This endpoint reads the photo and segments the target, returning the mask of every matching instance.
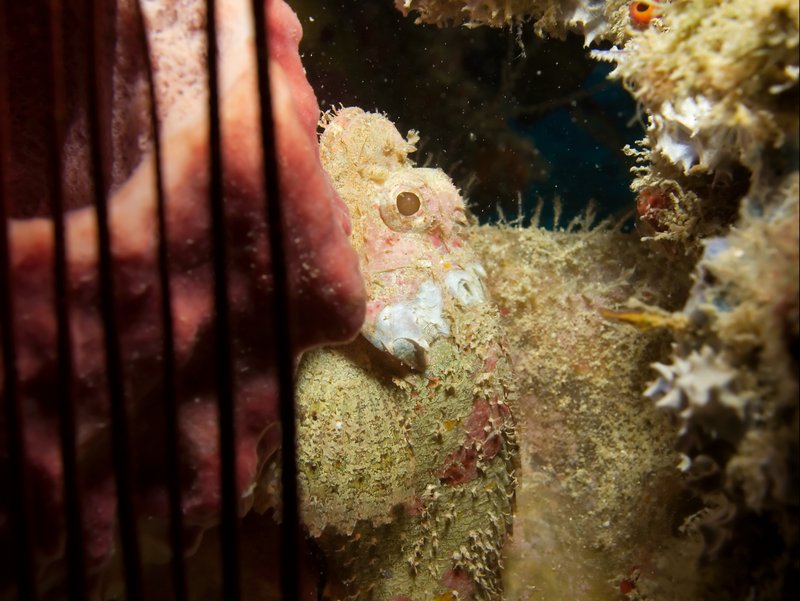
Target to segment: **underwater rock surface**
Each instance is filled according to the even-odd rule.
[[[679,475],[654,470],[672,482],[665,506],[639,508],[653,513],[653,528],[672,512],[673,528],[651,533],[650,550],[631,562],[635,567],[606,582],[619,587],[612,591],[598,572],[578,598],[673,599],[785,599],[798,593],[798,510],[800,506],[798,366],[798,195],[800,44],[800,10],[794,0],[686,0],[630,2],[530,1],[500,3],[451,0],[410,0],[394,4],[405,14],[414,13],[418,22],[519,27],[530,19],[538,35],[563,35],[564,29],[584,33],[588,44],[593,28],[567,18],[574,9],[603,14],[600,36],[616,46],[591,51],[591,57],[617,64],[610,77],[621,80],[641,108],[648,125],[644,139],[623,151],[637,160],[631,188],[636,194],[636,226],[642,237],[633,272],[646,272],[660,263],[682,293],[668,301],[659,295],[635,295],[633,304],[600,311],[604,318],[643,330],[623,347],[611,342],[607,351],[615,362],[626,357],[634,368],[625,379],[631,403],[642,404],[636,390],[675,421],[672,437],[657,436],[632,456],[642,462],[668,456],[667,441],[675,448]],[[537,356],[530,346],[535,332],[547,332],[550,321],[539,321],[538,290],[548,298],[565,283],[544,290],[527,272],[540,252],[552,252],[549,235],[486,229],[474,239],[489,264],[506,256],[523,257],[523,265],[489,270],[494,294],[501,300],[511,291],[522,292],[527,322],[509,330],[525,334],[511,345],[514,359]],[[539,486],[525,475],[527,448],[542,448],[526,425],[528,415],[546,415],[557,396],[547,378],[523,378],[520,422],[522,457],[520,507],[524,507],[525,491]],[[566,470],[584,508],[605,505],[626,513],[625,503],[604,494],[590,496],[595,473],[605,473],[602,460],[580,453],[577,465],[592,465],[589,472]],[[514,569],[510,560],[506,581],[518,585],[519,598],[560,598],[545,573],[533,578],[529,569]],[[648,360],[631,351],[654,331],[675,342],[653,366],[655,380],[641,387]],[[537,558],[534,568],[552,564],[562,579],[572,579],[572,552],[543,544],[554,553]],[[628,545],[612,519],[602,549],[644,549],[637,544]],[[608,285],[603,274],[576,265],[568,273],[577,273],[589,290]],[[594,447],[593,427],[606,423],[595,415],[575,444]],[[588,323],[575,319],[552,339],[578,337]],[[654,434],[652,427],[622,413],[618,426]],[[579,251],[577,237],[555,253],[554,267]],[[590,528],[579,531],[578,547],[597,543]],[[528,382],[542,402],[524,407]],[[608,390],[597,397],[603,407],[616,393]],[[577,348],[593,348],[595,340],[587,337]],[[565,319],[554,305],[551,320]],[[691,273],[695,285],[685,288],[686,276]],[[497,242],[482,247],[483,235]],[[600,255],[614,254],[612,243]],[[511,559],[521,550],[510,545]],[[539,597],[543,585],[552,595]]]
[[[477,0],[395,0],[395,5],[404,15],[415,14],[417,23],[429,23],[441,26],[451,24],[463,24],[470,27],[485,25],[496,27],[512,26],[531,20],[537,34],[541,36],[551,36],[563,39],[568,31],[583,34],[586,46],[599,39],[617,39],[626,35],[629,0]]]
[[[650,378],[649,363],[669,356],[671,335],[662,329],[639,330],[607,319],[603,311],[625,310],[631,299],[643,298],[666,307],[680,306],[690,284],[679,262],[671,265],[660,262],[656,253],[633,234],[625,234],[608,222],[592,226],[592,213],[555,232],[532,225],[481,226],[470,231],[470,241],[486,265],[492,265],[487,282],[501,311],[519,392],[517,428],[521,460],[513,534],[504,550],[505,598],[517,601],[570,600],[617,601],[627,582],[645,598],[693,599],[691,586],[676,586],[663,598],[662,580],[675,568],[686,569],[664,547],[676,543],[675,520],[685,499],[682,475],[675,469],[677,457],[670,447],[674,433],[668,417],[640,394]]]

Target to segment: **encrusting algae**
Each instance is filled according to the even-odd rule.
[[[505,598],[518,600],[571,599],[617,600],[624,583],[635,581],[640,592],[657,590],[679,557],[663,551],[666,541],[675,541],[674,520],[685,495],[671,445],[673,430],[667,417],[640,394],[651,377],[648,363],[668,355],[671,336],[666,328],[635,329],[603,317],[605,312],[635,313],[634,298],[667,307],[679,307],[690,285],[683,264],[663,264],[653,249],[608,223],[591,226],[591,215],[566,229],[552,232],[534,225],[486,225],[473,229],[470,239],[485,263],[493,266],[488,281],[503,316],[520,394],[518,417],[521,463],[513,536],[506,549]],[[692,599],[690,587],[673,588],[687,594],[663,597]]]
[[[407,155],[414,150],[414,132],[404,139],[386,117],[349,107],[325,118],[320,153],[337,189],[350,209],[353,229],[351,239],[360,256],[368,294],[367,319],[360,338],[347,346],[313,351],[304,356],[297,378],[299,477],[302,519],[325,553],[329,572],[328,594],[333,598],[372,599],[450,599],[455,590],[461,599],[496,599],[501,597],[501,552],[511,525],[516,475],[516,448],[513,421],[514,384],[498,310],[491,301],[484,281],[485,273],[467,240],[465,208],[457,190],[441,171],[414,167]]]
[[[619,335],[605,341],[604,356],[623,361],[609,370],[612,387],[602,390],[605,368],[586,372],[597,377],[597,401],[568,414],[587,427],[575,440],[578,447],[610,448],[614,459],[645,463],[675,447],[676,473],[654,470],[649,478],[663,476],[673,484],[638,509],[650,513],[649,530],[633,516],[629,538],[609,520],[609,546],[599,545],[608,555],[632,558],[628,572],[608,580],[607,595],[635,599],[781,599],[795,596],[798,578],[798,422],[798,319],[799,175],[800,9],[794,0],[680,0],[638,3],[646,18],[633,12],[637,3],[564,1],[510,3],[421,0],[404,3],[403,10],[417,10],[420,21],[515,27],[531,18],[538,35],[559,35],[565,29],[614,43],[613,48],[589,51],[592,57],[617,64],[610,77],[621,80],[638,103],[646,128],[644,140],[624,151],[638,160],[631,187],[636,194],[637,227],[643,238],[633,255],[599,232],[602,250],[571,267],[581,236],[485,226],[472,240],[485,259],[494,296],[512,318],[517,306],[528,308],[512,324],[510,340],[515,366],[533,374],[528,380],[518,374],[521,393],[519,427],[523,464],[517,521],[525,519],[528,449],[547,445],[535,436],[548,436],[529,416],[540,416],[584,397],[571,376],[572,390],[560,391],[546,366],[559,354],[558,341],[577,337],[590,324],[574,316],[581,303],[565,304],[567,282],[540,286],[536,278],[550,270],[578,279],[587,290],[611,288],[615,278],[594,263],[608,256],[633,261],[632,274],[660,267],[673,290],[668,296],[634,289],[631,302],[599,307],[597,314],[618,325]],[[673,419],[673,434],[663,438],[649,417],[647,424],[617,412],[620,427],[644,433],[648,443],[629,456],[614,441],[585,408],[607,407],[625,397],[624,408],[652,402],[645,415],[656,409]],[[600,455],[579,454],[565,482],[578,483],[578,508],[608,504],[623,514],[637,503],[592,490],[596,473],[606,474]],[[559,596],[546,577],[513,568],[520,538],[516,529],[505,581],[519,585],[519,598],[607,598],[597,591]],[[647,357],[633,350],[659,331],[673,345]],[[564,548],[543,546],[557,551],[548,558],[564,581],[572,572]],[[587,335],[574,348],[585,363],[598,355],[597,340]],[[544,264],[539,256],[557,239],[571,250]],[[554,512],[537,525],[546,532],[560,529],[565,516]],[[590,27],[573,19],[577,7],[603,18]],[[655,506],[672,515],[673,527],[658,534],[652,528],[662,521]],[[595,546],[597,539],[591,528],[581,528],[576,546]],[[637,527],[651,550],[643,555],[636,538]],[[568,372],[577,363],[571,355],[561,360]],[[537,403],[526,406],[525,398],[534,395]],[[588,518],[582,515],[574,519],[585,527]],[[517,304],[505,305],[505,298],[517,298]],[[554,321],[564,327],[549,332]]]
[[[395,0],[395,6],[405,15],[414,13],[417,23],[435,24],[440,26],[458,24],[474,27],[482,26],[503,27],[517,25],[531,21],[537,35],[562,39],[570,32],[578,33],[584,36],[586,46],[597,40],[607,39],[617,42],[629,36],[629,0],[491,0],[479,1],[457,0]]]

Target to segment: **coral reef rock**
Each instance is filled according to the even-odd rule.
[[[691,522],[705,537],[705,555],[721,562],[745,561],[752,567],[737,576],[742,588],[769,580],[770,587],[762,587],[758,599],[781,598],[790,591],[798,568],[792,561],[798,550],[798,506],[800,502],[797,455],[800,447],[800,384],[798,380],[798,359],[800,278],[798,271],[800,240],[799,182],[797,171],[776,184],[774,195],[759,200],[748,198],[736,227],[727,236],[705,240],[705,252],[695,271],[695,282],[682,313],[690,326],[677,337],[671,364],[655,363],[659,376],[646,392],[660,407],[676,415],[680,425],[675,447],[685,456],[681,466],[707,506]]]
[[[649,363],[669,357],[671,334],[663,328],[635,329],[604,317],[604,310],[625,310],[632,298],[674,309],[682,304],[690,285],[685,262],[661,263],[656,251],[633,234],[625,234],[607,223],[590,227],[590,215],[567,228],[552,232],[543,228],[485,225],[472,229],[470,241],[489,270],[488,285],[503,315],[518,389],[517,431],[521,461],[513,534],[504,551],[506,598],[517,601],[590,599],[596,601],[617,601],[626,586],[646,599],[693,599],[691,553],[696,558],[701,540],[685,541],[674,532],[674,514],[684,501],[683,475],[674,468],[679,459],[671,447],[674,431],[668,417],[640,394],[650,378]],[[680,582],[673,582],[673,569],[686,575]]]
[[[417,16],[417,23],[430,23],[439,25],[462,24],[472,27],[482,25],[497,27],[510,26],[531,20],[538,35],[563,38],[568,31],[583,35],[587,46],[596,40],[609,39],[616,41],[627,35],[628,11],[629,2],[625,0],[523,0],[499,1],[491,0],[481,1],[457,0],[395,0],[395,5],[405,16],[412,12]]]
[[[746,0],[675,0],[662,4],[659,25],[647,28],[611,50],[592,52],[593,57],[617,63],[610,77],[621,80],[639,103],[647,119],[647,133],[637,149],[626,149],[640,161],[632,187],[639,194],[661,194],[667,201],[656,220],[653,236],[697,244],[701,238],[719,235],[735,220],[743,197],[770,194],[776,175],[797,167],[798,137],[798,80],[800,76],[800,10],[795,0],[768,0],[757,2]]]

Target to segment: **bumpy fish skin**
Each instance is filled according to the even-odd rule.
[[[356,108],[347,108],[337,113],[329,123],[320,141],[323,161],[350,210],[353,222],[352,243],[359,253],[367,287],[368,303],[366,320],[361,332],[373,344],[416,371],[424,371],[431,342],[441,336],[449,336],[449,325],[441,319],[443,297],[449,293],[462,303],[487,300],[480,273],[484,271],[471,249],[463,243],[462,228],[467,225],[463,200],[449,178],[439,169],[415,168],[406,156],[415,149],[416,132],[409,132],[408,141],[403,139],[389,120],[378,114],[370,114]]]
[[[329,558],[329,597],[386,600],[453,599],[501,599],[500,552],[510,527],[514,496],[516,449],[510,405],[515,394],[497,310],[491,302],[483,282],[486,273],[462,235],[466,222],[464,203],[450,179],[439,170],[415,168],[407,157],[414,149],[415,133],[403,139],[388,118],[349,107],[328,118],[321,140],[322,161],[351,212],[353,244],[359,254],[369,301],[363,336],[347,346],[313,351],[305,356],[298,374],[298,460],[303,520]]]

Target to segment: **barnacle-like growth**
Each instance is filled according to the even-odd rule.
[[[617,62],[611,77],[621,79],[648,116],[646,137],[639,142],[640,150],[627,149],[640,160],[632,187],[636,192],[656,188],[672,195],[674,216],[665,216],[665,227],[655,237],[695,242],[700,238],[718,233],[733,221],[740,199],[763,183],[765,173],[785,170],[784,158],[798,151],[798,93],[800,28],[797,3],[792,0],[768,0],[757,2],[746,0],[676,0],[663,6],[662,26],[646,30],[628,40],[623,47],[592,53],[597,58]],[[682,220],[680,213],[692,216]]]
[[[711,439],[726,447],[723,451],[728,451],[739,443],[744,432],[747,416],[748,396],[737,390],[736,383],[738,371],[728,363],[726,359],[708,346],[704,346],[699,352],[692,350],[686,358],[676,357],[670,366],[659,362],[652,365],[661,376],[644,394],[657,402],[655,406],[678,413],[682,423],[678,436],[678,450],[686,455],[685,469],[690,469],[693,456],[702,451],[704,444],[699,439]]]
[[[737,556],[751,565],[751,571],[742,573],[741,587],[753,586],[748,577],[768,578],[771,586],[761,591],[761,599],[779,598],[791,585],[791,573],[785,563],[798,549],[797,519],[799,492],[797,457],[800,411],[796,348],[800,337],[798,256],[800,245],[798,199],[800,188],[797,171],[776,181],[769,194],[761,198],[747,195],[737,227],[726,236],[705,240],[703,256],[696,269],[694,285],[683,311],[690,326],[678,336],[671,364],[654,364],[660,376],[645,393],[657,401],[657,405],[676,414],[680,425],[675,447],[686,456],[682,466],[707,507],[718,507],[716,511],[701,510],[693,524],[706,538],[706,555],[717,557]]]
[[[586,46],[596,40],[607,39],[619,42],[628,36],[628,0],[486,0],[482,1],[460,0],[395,0],[396,7],[406,15],[412,12],[417,16],[417,22],[444,25],[461,24],[471,27],[486,25],[494,27],[505,27],[529,21],[533,22],[536,33],[541,36],[565,37],[567,31],[584,35]]]
[[[768,0],[757,2],[746,0],[676,0],[665,6],[665,29],[651,29],[633,38],[623,50],[608,56],[619,62],[611,77],[621,78],[652,119],[650,129],[655,148],[687,171],[695,165],[709,169],[717,168],[726,158],[738,160],[756,171],[762,151],[766,146],[780,146],[797,122],[798,50],[798,4],[790,0]]]
[[[629,12],[632,26],[638,29],[645,29],[650,26],[652,20],[661,14],[661,3],[656,0],[634,0],[629,5]]]

